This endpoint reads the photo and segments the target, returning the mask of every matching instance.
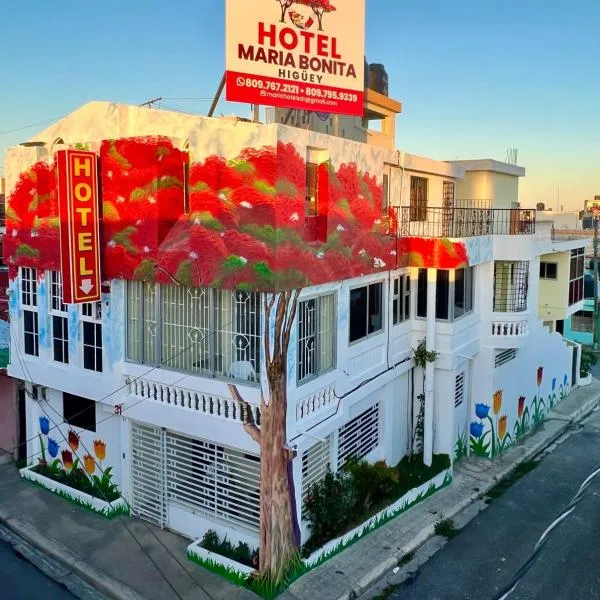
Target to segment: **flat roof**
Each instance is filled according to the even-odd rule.
[[[492,159],[475,159],[471,160],[461,160],[447,161],[462,167],[467,171],[481,171],[494,172],[519,177],[525,176],[525,169],[526,168]]]

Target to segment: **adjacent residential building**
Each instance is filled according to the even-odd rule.
[[[353,457],[397,463],[408,451],[421,392],[425,397],[424,458],[440,452],[458,459],[470,451],[493,459],[578,383],[577,348],[565,342],[554,324],[583,307],[583,273],[578,264],[583,241],[558,242],[536,229],[535,210],[519,207],[518,185],[526,170],[491,160],[442,162],[396,150],[391,142],[367,144],[293,126],[239,122],[95,101],[84,106],[33,138],[40,143],[8,149],[5,167],[9,213],[5,258],[10,271],[11,376],[26,383],[27,458],[33,463],[40,454],[39,418],[44,416],[59,427],[54,438],[65,447],[69,430],[77,431],[83,448],[92,448],[95,440],[105,443],[104,467],[112,466],[115,481],[138,515],[195,539],[210,529],[257,546],[260,509],[260,448],[255,433],[261,422],[261,399],[284,396],[285,402],[285,444],[290,449],[298,521],[308,486]],[[103,213],[103,291],[100,303],[64,305],[53,160],[57,149],[78,147],[97,152]],[[439,356],[423,372],[414,365],[413,350],[422,338]],[[295,312],[271,314],[274,292],[295,303],[294,290],[299,290]],[[274,363],[286,375],[273,384]]]

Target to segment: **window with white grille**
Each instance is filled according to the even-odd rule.
[[[339,470],[350,458],[360,459],[367,455],[379,445],[379,402],[347,423],[338,430],[338,457],[337,464]]]
[[[394,278],[393,283],[393,297],[392,301],[393,309],[393,325],[406,321],[410,318],[410,276],[407,274]]]
[[[455,407],[459,406],[463,403],[464,397],[464,384],[465,372],[460,372],[462,373],[457,374],[455,380]]]
[[[24,326],[24,353],[33,356],[39,356],[39,334],[38,311],[37,282],[37,274],[36,269],[23,267],[21,269],[21,294],[22,304],[24,308],[23,312]]]
[[[167,499],[171,502],[177,503],[190,510],[200,512],[207,517],[237,523],[258,532],[260,516],[260,457],[231,448],[167,431],[166,447]]]
[[[260,370],[260,294],[237,290],[220,290],[204,288],[190,288],[174,285],[155,285],[142,282],[130,281],[127,287],[127,359],[134,362],[156,365],[187,372],[202,373],[247,381],[258,382]]]
[[[514,349],[497,350],[495,354],[495,368],[499,367],[507,363],[516,358],[517,350],[513,348]]]
[[[85,369],[102,372],[103,368],[102,322],[102,309],[101,302],[91,302],[82,304],[81,311],[81,317],[83,336],[83,365]]]
[[[50,308],[53,348],[53,359],[58,362],[65,363],[69,363],[68,340],[68,325],[67,306],[63,302],[63,288],[62,275],[60,271],[50,271]]]
[[[331,450],[330,437],[324,441],[316,444],[308,450],[304,451],[302,455],[302,499],[305,500],[309,487],[324,478],[327,472],[331,470]]]
[[[336,295],[334,293],[323,296],[302,301],[298,307],[298,357],[297,374],[298,382],[303,382],[313,378],[335,367],[336,301]]]

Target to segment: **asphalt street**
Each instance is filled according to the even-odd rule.
[[[72,600],[76,598],[63,587],[47,577],[33,565],[15,553],[10,545],[0,541],[0,599],[5,600],[38,600],[42,598],[50,600]]]
[[[528,557],[539,537],[570,500],[586,477],[600,464],[600,412],[596,412],[580,429],[549,454],[531,471],[496,499],[430,560],[387,597],[394,600],[492,600]],[[573,513],[555,530],[535,564],[510,596],[510,600],[591,600],[600,598],[600,475],[594,481]]]

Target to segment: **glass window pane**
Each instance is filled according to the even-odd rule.
[[[383,326],[382,295],[382,283],[369,285],[369,307],[368,332],[371,333],[381,330]]]
[[[427,316],[427,269],[420,269],[418,274],[417,289],[417,316],[423,318]]]
[[[367,286],[350,290],[350,328],[349,339],[351,343],[367,336],[367,313],[368,295]]]
[[[454,318],[458,318],[464,315],[465,311],[465,269],[459,269],[455,271],[454,303]]]
[[[447,320],[449,317],[449,271],[445,270],[437,270],[437,282],[436,305],[436,319]]]

